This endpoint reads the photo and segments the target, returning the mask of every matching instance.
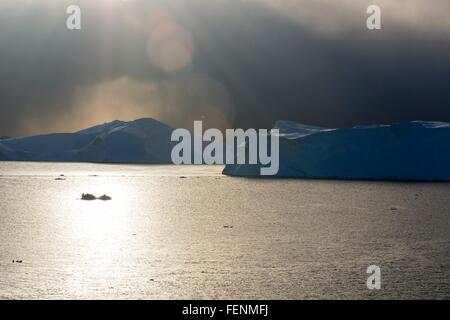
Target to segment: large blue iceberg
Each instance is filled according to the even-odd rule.
[[[173,128],[154,119],[146,118],[128,122],[122,121],[115,121],[72,133],[61,133],[15,138],[0,140],[0,160],[21,161],[46,161],[79,162],[118,163],[171,163],[171,152],[173,144],[171,137]]]
[[[450,181],[450,123],[415,121],[385,125],[357,126],[352,128],[330,129],[304,125],[288,121],[278,121],[274,127],[279,130],[280,145],[279,152],[280,167],[276,177],[318,178],[329,179],[359,179],[382,180],[423,181]],[[224,170],[224,174],[235,176],[242,176],[253,177],[260,176],[260,165],[227,165]]]

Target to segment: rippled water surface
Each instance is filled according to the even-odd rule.
[[[0,166],[0,299],[98,298],[111,299],[206,299],[225,298],[229,299],[374,298],[450,298],[450,183],[406,183],[257,179],[222,177],[220,166],[151,166],[2,162]],[[371,291],[366,288],[367,267],[373,264],[381,266],[382,290]],[[113,197],[111,201],[80,201],[81,194],[88,192],[99,196],[105,194]]]

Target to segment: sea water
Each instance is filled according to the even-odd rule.
[[[0,162],[0,298],[5,299],[227,299],[285,299],[356,298],[373,299],[396,298],[450,298],[450,183],[404,183],[382,182],[234,178],[221,175],[222,166],[167,166]],[[381,271],[381,290],[369,290],[366,283],[369,276],[366,272],[369,265],[379,266]],[[81,193],[111,196],[111,201],[80,201]]]

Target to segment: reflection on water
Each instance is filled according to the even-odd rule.
[[[209,298],[385,298],[450,297],[450,217],[450,184],[418,184],[371,182],[351,182],[231,178],[220,175],[222,167],[192,166],[136,166],[81,164],[19,163],[2,162],[0,169],[0,298],[147,298],[154,299]],[[372,264],[380,265],[382,272],[382,291],[369,291],[366,287],[366,267]],[[112,197],[111,201],[80,201],[81,194],[87,192],[98,196],[106,194]],[[65,180],[55,181],[63,173]],[[11,260],[24,260],[19,265]]]

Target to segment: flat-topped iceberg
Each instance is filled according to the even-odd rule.
[[[330,129],[304,125],[287,121],[278,121],[274,128],[279,130],[280,145],[279,150],[279,170],[276,177],[319,178],[328,179],[355,179],[433,181],[450,181],[450,123],[417,121],[383,125],[357,126],[352,128]],[[260,165],[247,165],[225,165],[224,174],[236,176],[247,176],[251,177],[260,175]]]

